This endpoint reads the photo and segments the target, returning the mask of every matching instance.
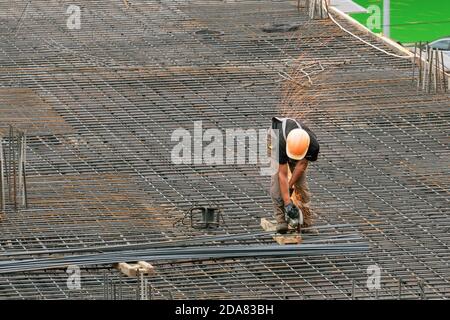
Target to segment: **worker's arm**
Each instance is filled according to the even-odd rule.
[[[290,180],[289,183],[289,189],[293,188],[293,187],[298,181],[302,175],[305,171],[308,165],[308,161],[309,160],[303,159],[299,161],[298,161],[295,167]]]
[[[280,190],[281,196],[283,200],[285,206],[289,204],[291,200],[290,199],[289,191],[288,176],[288,165],[287,163],[285,164],[279,164],[278,169],[278,175]]]

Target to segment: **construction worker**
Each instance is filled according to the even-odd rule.
[[[269,147],[272,158],[276,161],[277,167],[271,180],[270,194],[273,202],[275,215],[277,223],[277,232],[285,234],[288,230],[288,224],[295,228],[300,224],[302,228],[309,228],[313,223],[313,218],[310,209],[310,193],[306,177],[306,172],[309,162],[317,160],[319,152],[319,144],[316,135],[305,125],[301,122],[290,118],[282,118],[274,117],[272,120],[271,133],[269,136]],[[293,193],[299,207],[296,206],[290,198]],[[290,169],[291,175],[290,180],[287,176]]]

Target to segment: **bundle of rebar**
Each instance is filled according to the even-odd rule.
[[[84,255],[67,256],[62,258],[45,258],[4,261],[0,262],[0,273],[7,273],[42,270],[65,267],[72,265],[85,266],[111,264],[118,263],[124,261],[146,261],[183,260],[204,260],[245,257],[249,256],[257,258],[270,256],[275,257],[281,257],[315,255],[333,255],[357,253],[367,251],[369,247],[365,242],[357,242],[355,243],[329,244],[313,244],[291,245],[280,246],[276,244],[272,245],[239,245],[222,247],[218,246],[190,247],[183,248],[175,247],[171,247],[156,249],[122,251]]]
[[[299,12],[303,9],[310,19],[323,19],[328,17],[327,8],[329,4],[329,0],[297,0],[297,9]]]
[[[417,85],[417,89],[430,93],[447,92],[448,88],[448,76],[446,72],[446,67],[444,63],[444,54],[442,50],[434,48],[427,43],[423,44],[421,42],[415,43],[414,50],[414,59],[412,76]]]
[[[0,207],[3,212],[6,210],[6,205],[9,204],[16,210],[20,207],[27,208],[27,194],[26,171],[26,142],[27,140],[25,132],[10,125],[8,130],[9,134],[6,138],[0,136]],[[3,144],[4,140],[6,143],[6,149],[4,149]]]
[[[99,252],[125,250],[149,249],[167,247],[183,247],[203,244],[208,243],[220,243],[231,242],[241,240],[257,240],[266,237],[271,237],[274,233],[265,231],[263,232],[251,232],[223,235],[188,237],[180,237],[169,241],[143,242],[136,244],[115,245],[97,246],[86,246],[81,248],[36,250],[10,250],[0,254],[0,257],[10,257],[38,255],[67,254],[86,252]],[[350,233],[342,231],[338,234],[331,235],[329,234],[311,236],[303,235],[310,242],[318,242],[325,241],[329,242],[338,241],[362,240],[361,236],[356,233]],[[336,230],[343,227],[354,227],[354,225],[346,224],[338,224],[336,225],[322,225],[313,227],[317,231],[324,232],[328,230]],[[307,231],[312,228],[301,229]]]

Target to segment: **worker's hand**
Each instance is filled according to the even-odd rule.
[[[285,206],[285,211],[287,216],[292,219],[298,219],[299,217],[299,209],[291,202]]]

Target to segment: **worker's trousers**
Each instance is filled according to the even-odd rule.
[[[302,227],[306,228],[313,224],[313,219],[312,214],[310,208],[310,192],[306,177],[306,169],[297,182],[294,186],[294,192],[292,196],[293,203],[302,211],[304,220]],[[270,194],[273,202],[275,217],[278,223],[282,223],[286,221],[285,216],[284,203],[281,195],[278,176],[278,173],[276,173],[272,176],[271,181]],[[289,164],[290,171],[293,172],[295,165]]]

